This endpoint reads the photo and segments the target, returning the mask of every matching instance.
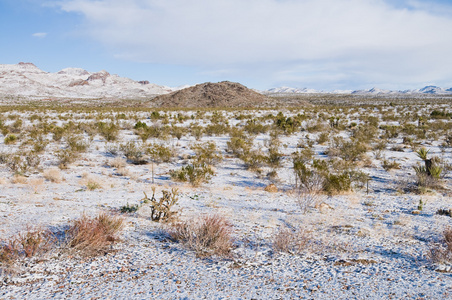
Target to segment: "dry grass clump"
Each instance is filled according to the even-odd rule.
[[[438,243],[433,244],[433,246],[431,247],[429,255],[432,262],[437,263],[452,263],[452,228],[450,227],[449,227],[444,230],[442,240]]]
[[[42,178],[33,178],[28,181],[29,186],[32,188],[32,189],[34,193],[37,193],[42,190],[43,182],[44,184],[44,179]]]
[[[108,162],[108,166],[119,169],[125,168],[127,164],[126,160],[120,157],[115,157]]]
[[[52,232],[48,230],[34,229],[36,230],[28,230],[19,234],[15,237],[13,237],[5,241],[0,241],[0,264],[1,270],[7,273],[11,272],[16,262],[23,258],[29,258],[43,255],[53,249],[56,242],[56,238]]]
[[[26,184],[27,182],[27,178],[24,176],[19,175],[15,175],[11,178],[11,182],[14,184]]]
[[[60,183],[63,179],[60,169],[54,167],[46,170],[43,173],[43,175],[45,179],[55,183]]]
[[[300,229],[296,230],[297,231],[287,228],[282,228],[274,235],[273,240],[273,249],[279,252],[284,252],[294,254],[298,254],[304,251],[307,247],[309,243],[311,243],[312,237],[304,230]]]
[[[91,191],[102,188],[102,186],[101,179],[93,175],[89,174],[85,172],[85,173],[82,174],[82,179],[80,180],[80,184],[85,185],[87,189]]]
[[[118,240],[116,235],[124,227],[124,218],[117,216],[112,216],[101,212],[97,217],[89,217],[84,215],[79,219],[74,221],[70,227],[66,232],[68,248],[78,251],[81,255],[93,255],[106,250],[110,245]]]
[[[229,255],[233,245],[233,241],[231,236],[232,228],[232,224],[222,216],[215,214],[192,219],[186,222],[172,224],[168,231],[172,239],[176,241],[181,242],[196,252],[197,256],[207,256],[212,255],[225,256]]]

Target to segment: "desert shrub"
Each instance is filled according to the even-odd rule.
[[[49,168],[51,169],[46,169],[43,173],[44,178],[52,182],[59,183],[63,180],[63,177],[60,170],[57,168]]]
[[[40,163],[41,159],[37,154],[33,152],[28,151],[22,153],[16,154],[12,154],[8,156],[8,160],[6,164],[11,171],[15,173],[21,174],[25,174],[27,172],[31,169],[37,169]]]
[[[189,164],[184,166],[177,170],[171,170],[170,175],[173,180],[183,182],[190,182],[193,186],[197,186],[203,183],[209,182],[214,174],[213,168],[204,164]]]
[[[253,141],[250,137],[245,134],[243,130],[238,129],[234,128],[231,132],[230,135],[230,139],[227,143],[227,150],[228,152],[232,152],[236,157],[240,158],[247,155],[251,149],[253,145]]]
[[[173,148],[169,146],[165,146],[164,144],[160,144],[154,143],[155,144],[151,144],[147,147],[146,151],[149,155],[152,161],[156,163],[167,162],[171,162],[172,158],[173,159],[176,154],[176,150]]]
[[[274,168],[279,167],[283,156],[284,155],[279,152],[279,150],[281,143],[277,136],[276,136],[272,134],[272,135],[269,141],[268,139],[267,145],[268,149],[268,154],[267,161],[270,167]]]
[[[375,140],[378,136],[378,132],[379,132],[377,127],[367,124],[363,125],[359,125],[352,129],[351,133],[351,137],[363,143],[370,143]]]
[[[89,217],[84,214],[81,218],[74,221],[66,232],[67,246],[68,248],[76,251],[83,255],[93,255],[107,250],[110,245],[118,240],[117,235],[124,226],[124,218],[117,216],[112,216],[105,213],[101,213],[95,217]]]
[[[316,207],[323,202],[324,198],[325,197],[321,194],[321,190],[322,186],[321,185],[319,190],[305,190],[306,191],[301,190],[297,193],[296,197],[296,201],[300,209],[301,209],[302,213],[306,213],[309,209],[309,208]]]
[[[9,160],[12,154],[9,152],[5,151],[1,151],[0,154],[0,164],[6,164]]]
[[[437,263],[444,263],[448,264],[452,262],[452,228],[449,227],[444,230],[443,233],[441,240],[437,243],[432,244],[429,255],[432,262]]]
[[[351,190],[352,188],[352,181],[350,177],[350,174],[346,172],[341,172],[343,173],[335,174],[331,173],[325,174],[325,178],[323,190],[329,194],[333,194]]]
[[[230,222],[220,215],[207,216],[197,217],[185,222],[172,224],[167,231],[174,241],[181,242],[189,248],[195,251],[198,256],[207,256],[212,255],[225,256],[229,255],[233,245],[233,241],[231,236],[232,230],[232,226]]]
[[[14,134],[8,134],[4,139],[4,143],[5,145],[14,144],[18,141],[18,136]]]
[[[16,119],[14,123],[9,126],[9,132],[14,133],[20,133],[23,126],[23,122],[22,119],[18,118],[19,119]]]
[[[301,126],[301,122],[297,118],[291,117],[287,117],[281,112],[279,112],[275,118],[274,123],[275,127],[280,130],[281,130],[286,134],[291,134],[297,131]]]
[[[134,125],[134,129],[138,129],[142,128],[145,129],[149,126],[146,123],[139,121]]]
[[[28,229],[27,231],[19,233],[18,235],[5,241],[0,241],[0,268],[7,270],[11,267],[20,259],[24,257],[28,258],[42,255],[52,250],[53,247],[56,241],[54,234],[50,230]]]
[[[201,139],[201,138],[204,133],[204,129],[203,127],[198,125],[199,124],[191,124],[189,128],[189,131],[192,136],[197,140]]]
[[[341,158],[346,161],[353,162],[361,159],[368,149],[367,145],[355,139],[351,139],[350,141],[346,141],[340,137],[335,137],[330,141],[330,145],[328,149],[328,156],[337,156]]]
[[[117,169],[121,168],[125,168],[126,166],[126,160],[120,157],[116,157],[108,161],[107,165],[110,167],[117,168]]]
[[[269,157],[265,155],[262,151],[258,149],[259,150],[250,150],[240,157],[240,159],[244,162],[246,169],[258,172],[259,174],[261,171],[261,167],[263,167],[265,163],[268,163]]]
[[[187,133],[187,129],[185,127],[173,126],[170,128],[170,132],[172,136],[177,138],[179,140]]]
[[[100,135],[105,138],[106,141],[113,141],[117,140],[119,133],[119,127],[117,124],[110,122],[111,123],[102,122],[98,122],[97,125],[97,130]]]
[[[94,178],[87,178],[85,184],[86,188],[91,191],[102,188],[102,186],[98,179]]]
[[[120,154],[121,150],[121,146],[122,145],[118,144],[109,143],[105,145],[105,152],[110,155],[113,156],[118,156]]]
[[[253,135],[262,134],[266,133],[269,129],[269,127],[268,125],[264,125],[260,123],[255,119],[251,119],[250,121],[249,119],[243,129],[248,133]]]
[[[195,155],[194,159],[196,164],[214,165],[221,161],[222,161],[223,158],[221,154],[217,148],[215,143],[213,142],[207,142],[203,143],[196,143],[191,145],[190,147],[195,153]]]
[[[401,168],[400,163],[394,160],[391,161],[386,159],[383,159],[382,166],[385,171],[390,171],[392,169],[399,169]]]
[[[390,125],[384,125],[380,127],[384,132],[384,137],[387,138],[396,138],[399,134],[400,130],[400,126]]]
[[[273,242],[272,246],[275,251],[280,252],[284,252],[292,254],[299,254],[306,250],[309,246],[309,244],[313,242],[312,236],[302,229],[295,230],[287,228],[282,228],[274,234],[273,238]]]
[[[324,177],[318,170],[312,169],[306,165],[306,161],[301,157],[293,154],[293,169],[295,177],[295,187],[304,192],[313,193],[317,192],[323,189],[324,183]]]
[[[60,141],[64,135],[66,130],[62,127],[60,127],[56,126],[52,128],[51,131],[53,135],[53,140],[56,141]]]
[[[327,132],[321,132],[317,140],[317,143],[321,145],[322,144],[326,143],[329,139],[329,133]]]
[[[138,204],[133,205],[129,205],[129,203],[128,203],[125,205],[120,207],[120,212],[123,213],[132,213],[138,211],[141,206]]]
[[[229,132],[230,128],[228,125],[215,123],[214,124],[210,124],[208,125],[204,128],[204,132],[209,136],[216,136],[224,134],[226,134]]]
[[[430,117],[433,119],[451,119],[452,117],[452,113],[449,113],[444,110],[442,111],[437,110],[434,110],[430,113]]]
[[[89,145],[88,142],[84,141],[84,139],[79,135],[70,135],[66,137],[66,141],[71,152],[75,152],[80,153],[84,152],[88,149]]]
[[[33,152],[36,153],[40,153],[44,152],[45,149],[49,143],[48,141],[44,140],[45,139],[41,136],[35,139],[34,138],[33,147]]]
[[[127,159],[127,160],[133,164],[143,164],[147,163],[147,161],[145,155],[146,150],[145,149],[142,145],[138,145],[134,142],[133,141],[129,141],[129,142],[120,145],[120,149],[123,153]]]
[[[73,163],[78,159],[80,154],[76,152],[74,152],[69,149],[62,149],[58,151],[55,154],[58,160],[58,164],[61,170],[62,169],[67,169],[71,163]]]

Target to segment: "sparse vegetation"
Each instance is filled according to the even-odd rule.
[[[233,243],[231,235],[232,227],[231,223],[223,217],[219,215],[210,215],[206,216],[198,217],[185,222],[171,224],[168,230],[169,234],[174,241],[181,242],[189,248],[195,251],[197,255],[202,257],[211,255],[228,256],[232,248]]]

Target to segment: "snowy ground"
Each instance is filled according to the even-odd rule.
[[[435,214],[438,209],[451,207],[451,177],[449,173],[442,181],[443,188],[422,194],[404,191],[404,187],[415,182],[413,167],[420,160],[409,146],[401,151],[384,150],[382,156],[401,163],[401,169],[386,171],[381,167],[382,160],[374,158],[370,150],[371,165],[360,168],[370,176],[369,193],[363,188],[337,195],[323,197],[330,208],[320,209],[311,208],[303,214],[296,202],[297,196],[292,190],[294,183],[290,153],[296,151],[299,140],[315,140],[319,134],[300,131],[288,136],[281,135],[282,166],[277,169],[278,179],[273,180],[245,169],[242,162],[225,151],[229,135],[203,136],[201,141],[214,141],[225,159],[215,166],[216,173],[210,182],[197,187],[172,181],[168,173],[187,162],[186,155],[194,155],[189,146],[197,140],[191,136],[161,141],[178,149],[178,158],[171,163],[162,163],[155,167],[155,184],[158,192],[178,186],[180,194],[176,208],[180,220],[205,214],[216,213],[224,216],[233,223],[234,247],[231,257],[198,258],[193,251],[169,240],[164,233],[165,225],[151,221],[145,207],[137,213],[124,214],[127,224],[115,249],[107,255],[90,258],[50,255],[41,260],[25,260],[17,265],[15,274],[3,275],[0,287],[0,299],[86,298],[151,299],[332,299],[379,299],[383,298],[436,299],[450,298],[452,293],[451,266],[432,263],[428,256],[432,243],[439,241],[444,228],[451,224],[452,218]],[[117,169],[107,164],[113,157],[106,152],[107,142],[99,135],[95,135],[87,152],[67,169],[61,171],[63,182],[44,181],[43,172],[57,165],[54,151],[64,147],[64,143],[50,142],[41,158],[40,171],[31,172],[19,183],[5,163],[0,165],[0,240],[4,240],[32,226],[60,229],[83,214],[94,215],[102,211],[117,213],[122,205],[140,203],[144,192],[151,192],[151,164],[139,165],[126,164],[127,174],[119,174]],[[279,228],[303,228],[317,244],[297,254],[280,253],[273,248],[273,239]],[[152,124],[148,112],[138,112],[135,119],[120,120],[129,127],[120,131],[120,142],[138,140],[131,127],[139,120]],[[44,112],[51,119],[61,126],[71,120],[87,121],[93,116],[82,113],[65,114],[62,120],[57,112]],[[439,141],[426,139],[419,141],[435,155],[440,155],[447,161],[451,161],[451,148],[441,151]],[[5,124],[10,125],[9,115],[18,114],[24,119],[24,127],[36,124],[26,119],[33,113],[16,111],[2,114]],[[3,145],[4,136],[0,135],[0,152],[24,151],[23,144]],[[241,126],[244,122],[235,118],[240,112],[223,112],[230,125]],[[370,112],[362,108],[345,116],[350,121],[360,122],[360,115]],[[316,157],[326,159],[326,146],[314,143]],[[86,177],[93,178],[102,186],[91,191],[86,188]],[[266,133],[255,137],[255,147],[265,149]],[[275,193],[266,192],[264,188],[273,181],[280,190]],[[402,138],[390,138],[389,145],[402,144]],[[414,214],[421,199],[425,204],[420,214]],[[263,117],[269,111],[261,111],[248,113]],[[177,126],[187,126],[194,120],[188,119]],[[388,119],[379,124],[399,124]],[[347,129],[334,134],[347,136]],[[412,109],[407,107],[396,113],[401,114]],[[208,125],[207,119],[198,123]]]

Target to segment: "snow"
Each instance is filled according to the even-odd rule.
[[[277,193],[264,192],[264,187],[271,182],[268,178],[245,169],[241,161],[225,152],[228,136],[203,136],[202,141],[215,141],[225,159],[216,166],[216,174],[210,182],[197,188],[170,181],[168,171],[183,166],[185,156],[193,154],[189,146],[197,141],[191,136],[183,136],[181,140],[157,141],[177,147],[180,160],[155,166],[157,192],[177,186],[181,193],[176,209],[181,220],[216,212],[230,220],[234,226],[235,247],[231,258],[197,258],[193,252],[182,245],[169,241],[162,231],[165,225],[150,221],[146,210],[126,215],[127,227],[114,251],[106,255],[92,258],[79,258],[66,255],[48,257],[41,262],[25,261],[18,275],[0,280],[0,298],[41,298],[196,299],[298,299],[354,299],[409,298],[447,299],[451,297],[452,287],[451,266],[436,266],[426,258],[432,242],[438,241],[443,228],[451,224],[450,217],[434,214],[440,208],[450,207],[451,176],[445,177],[445,190],[423,195],[400,192],[400,186],[414,180],[412,168],[419,160],[413,150],[405,147],[403,152],[383,150],[383,157],[401,162],[401,169],[387,172],[381,168],[381,161],[373,157],[371,165],[362,169],[371,176],[369,195],[364,189],[325,198],[325,202],[332,208],[322,211],[312,208],[304,215],[298,206],[296,193],[291,192],[293,181],[290,154],[295,151],[300,140],[307,141],[306,132],[298,132],[290,136],[281,136],[283,157],[282,167],[278,168]],[[122,205],[139,203],[145,190],[149,195],[151,187],[150,165],[127,165],[129,176],[119,175],[116,169],[105,164],[112,158],[105,150],[109,144],[97,134],[90,143],[89,151],[68,169],[61,171],[65,180],[60,183],[46,181],[39,185],[33,185],[30,180],[43,177],[39,172],[30,174],[27,184],[11,183],[11,173],[4,165],[0,165],[0,239],[6,238],[26,229],[28,225],[62,228],[82,214],[94,215],[101,211],[117,212]],[[320,246],[304,249],[300,255],[275,252],[272,246],[273,233],[284,227],[304,228]],[[66,120],[54,112],[36,113],[60,124],[75,120],[87,122],[96,120],[96,114],[70,112],[62,114],[71,117]],[[62,144],[51,142],[47,147],[41,165],[45,170],[56,165],[55,152]],[[84,172],[97,177],[103,188],[92,191],[86,190],[80,180]],[[141,112],[122,122],[132,128],[137,119],[152,125],[148,112]],[[139,140],[131,130],[123,129],[120,134],[120,143]],[[366,113],[379,114],[361,107],[356,113],[345,116],[349,122]],[[235,119],[236,111],[221,112],[231,124],[238,125],[243,122]],[[268,134],[256,136],[254,147],[264,149]],[[433,141],[429,146],[432,155],[441,155],[440,143]],[[18,151],[17,146],[3,145],[4,136],[0,136],[0,150]],[[15,111],[4,114],[5,119],[13,113],[26,120],[32,113]],[[249,111],[255,116],[276,115],[278,111]],[[316,157],[324,157],[325,146],[315,144]],[[427,203],[420,214],[412,214],[421,199]],[[197,121],[190,118],[177,126],[186,126]],[[451,162],[451,149],[447,149],[443,155]],[[296,115],[304,111],[283,111],[287,115]],[[316,140],[318,133],[309,133],[309,140]],[[206,112],[205,125],[212,112]],[[399,108],[401,113],[412,108]],[[191,116],[196,112],[180,112]],[[394,139],[390,143],[400,143],[400,139]]]

